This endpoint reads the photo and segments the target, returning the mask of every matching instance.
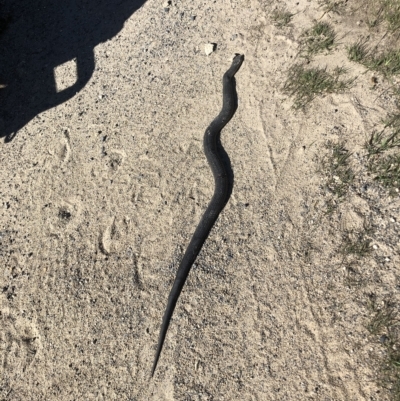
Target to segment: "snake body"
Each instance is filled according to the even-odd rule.
[[[187,278],[190,270],[198,255],[216,220],[228,201],[232,190],[232,184],[230,178],[232,174],[230,167],[224,161],[225,153],[220,143],[220,135],[221,131],[233,116],[237,108],[237,100],[234,76],[244,61],[244,55],[237,54],[233,59],[231,67],[227,70],[223,76],[223,106],[221,111],[218,116],[214,119],[205,131],[203,143],[206,158],[214,176],[215,184],[214,194],[209,204],[196,229],[179,266],[174,283],[170,292],[166,309],[164,314],[152,371],[153,376],[157,365],[171,318],[180,294]]]

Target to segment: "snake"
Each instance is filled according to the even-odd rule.
[[[219,215],[229,200],[233,185],[232,172],[230,166],[226,162],[227,156],[220,142],[220,135],[222,130],[231,119],[237,108],[237,102],[236,85],[234,76],[240,68],[244,60],[244,55],[240,54],[236,54],[229,69],[223,74],[223,104],[222,109],[218,115],[207,128],[205,132],[203,142],[204,152],[214,177],[215,185],[213,196],[194,233],[178,268],[172,288],[170,292],[167,304],[161,325],[157,347],[151,375],[153,377],[163,346],[170,321],[180,294],[193,264]]]

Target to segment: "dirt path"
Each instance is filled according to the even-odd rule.
[[[365,363],[367,342],[366,311],[351,288],[343,284],[343,271],[332,267],[338,237],[327,237],[316,164],[327,140],[345,138],[356,146],[364,142],[368,129],[379,121],[386,106],[367,93],[368,76],[350,93],[316,99],[306,114],[291,110],[292,100],[281,93],[287,70],[297,57],[299,34],[322,14],[316,2],[301,1],[286,3],[294,15],[291,28],[283,30],[274,26],[268,17],[274,5],[265,8],[262,1],[227,0],[215,2],[148,1],[127,20],[122,30],[110,40],[95,47],[95,70],[88,84],[70,100],[33,118],[10,143],[0,144],[1,172],[0,189],[3,206],[0,216],[1,232],[1,350],[4,400],[247,400],[384,400],[374,382],[375,372]],[[245,53],[245,62],[236,77],[239,107],[221,139],[230,158],[235,178],[232,196],[200,254],[177,305],[154,380],[149,379],[162,316],[177,264],[213,192],[213,179],[202,150],[202,133],[221,108],[221,79],[234,53]],[[357,198],[349,207],[348,216],[362,219],[363,201]],[[59,85],[74,80],[73,61],[57,77]],[[339,50],[324,63],[340,64],[344,53]],[[216,52],[206,57],[204,44],[217,43]],[[361,99],[368,113],[358,111],[355,99]],[[355,65],[350,75],[356,76],[361,70]]]

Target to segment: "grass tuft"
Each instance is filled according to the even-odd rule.
[[[398,132],[400,132],[400,113],[396,113],[388,116],[384,122],[386,127],[392,128],[394,130]]]
[[[400,147],[400,129],[395,131],[389,136],[385,135],[385,129],[379,132],[375,132],[372,134],[370,139],[365,145],[369,156],[380,154],[393,148]]]
[[[375,295],[371,295],[369,298],[368,308],[373,312],[373,316],[367,326],[369,332],[374,335],[387,334],[387,329],[394,326],[398,325],[398,314],[392,303],[386,300],[382,302],[382,306],[379,307],[377,304]]]
[[[400,2],[397,0],[384,0],[381,5],[382,15],[382,19],[387,22],[388,30],[392,32],[396,32],[396,31],[400,30]]]
[[[300,37],[300,54],[305,57],[309,58],[313,55],[319,53],[323,51],[329,51],[333,48],[336,37],[336,34],[333,28],[329,23],[323,22],[316,22],[314,26],[304,32]]]
[[[341,249],[341,253],[345,256],[353,255],[362,258],[368,255],[372,250],[370,245],[372,241],[366,237],[369,231],[367,230],[364,232],[359,233],[354,237],[353,233],[348,233],[344,236]]]
[[[400,73],[400,50],[394,49],[395,50],[390,50],[379,55],[375,57],[371,56],[366,58],[366,65],[369,69],[377,71],[381,73],[386,77],[389,77]]]
[[[381,307],[377,307],[374,297],[372,298],[370,305],[373,312],[373,316],[367,327],[367,328],[372,335],[379,336],[379,341],[385,349],[384,356],[379,374],[380,376],[380,382],[382,386],[390,390],[393,401],[400,401],[400,322],[397,307],[393,304],[386,301]]]
[[[348,56],[350,60],[355,62],[364,63],[369,53],[368,49],[366,45],[368,38],[366,39],[360,38],[358,41],[351,45],[347,48]]]
[[[386,120],[384,129],[379,132],[374,132],[371,136],[370,140],[364,145],[368,153],[369,160],[368,169],[375,175],[374,179],[379,182],[385,187],[390,188],[390,194],[394,195],[398,193],[400,189],[400,153],[395,151],[400,147],[400,114],[392,115]]]
[[[331,12],[340,15],[344,9],[347,3],[347,0],[319,0],[318,2],[320,6],[324,12],[323,16],[328,13]]]
[[[292,18],[294,14],[290,12],[283,8],[279,9],[274,10],[271,16],[275,26],[281,28],[288,25],[291,21]]]
[[[344,143],[335,143],[331,141],[327,141],[326,147],[329,151],[329,154],[324,157],[321,161],[321,167],[319,168],[319,172],[326,176],[326,189],[334,196],[328,198],[326,202],[327,209],[326,214],[332,214],[337,208],[340,202],[343,200],[354,180],[355,175],[350,165],[349,161],[351,154],[345,147]]]
[[[392,49],[382,53],[374,55],[373,51],[367,47],[368,38],[360,38],[359,40],[351,45],[347,48],[348,58],[352,61],[360,63],[370,70],[377,71],[387,78],[388,78],[394,75],[400,74],[400,49]]]
[[[371,172],[375,175],[374,179],[379,182],[385,187],[390,189],[390,195],[394,196],[399,193],[400,187],[400,155],[387,155],[389,156],[382,157],[374,161],[374,163],[370,163],[369,168]]]
[[[321,95],[325,93],[334,93],[343,91],[351,87],[354,80],[342,80],[338,79],[347,71],[344,68],[336,67],[332,74],[327,72],[326,68],[307,68],[302,64],[295,64],[289,69],[288,76],[283,88],[284,93],[294,97],[294,103],[293,107],[296,109],[304,109],[306,105],[310,103],[317,95]]]

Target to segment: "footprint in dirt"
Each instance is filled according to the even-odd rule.
[[[116,171],[122,166],[123,162],[126,157],[126,155],[124,151],[116,150],[112,150],[108,155],[108,159],[107,164],[111,170]]]
[[[121,241],[123,236],[125,237],[127,233],[127,228],[128,226],[126,221],[120,221],[114,216],[108,223],[100,233],[99,240],[99,248],[102,253],[106,255],[110,255],[112,253],[117,253],[122,246]]]
[[[62,130],[62,134],[57,130],[55,133],[58,139],[51,143],[47,149],[48,154],[52,156],[53,161],[52,161],[54,169],[60,166],[64,166],[70,160],[71,156],[71,146],[70,133],[69,129],[65,128]]]
[[[33,362],[40,348],[41,343],[38,331],[34,324],[28,320],[21,317],[7,309],[2,309],[0,312],[0,368],[1,386],[10,388],[28,369]]]

